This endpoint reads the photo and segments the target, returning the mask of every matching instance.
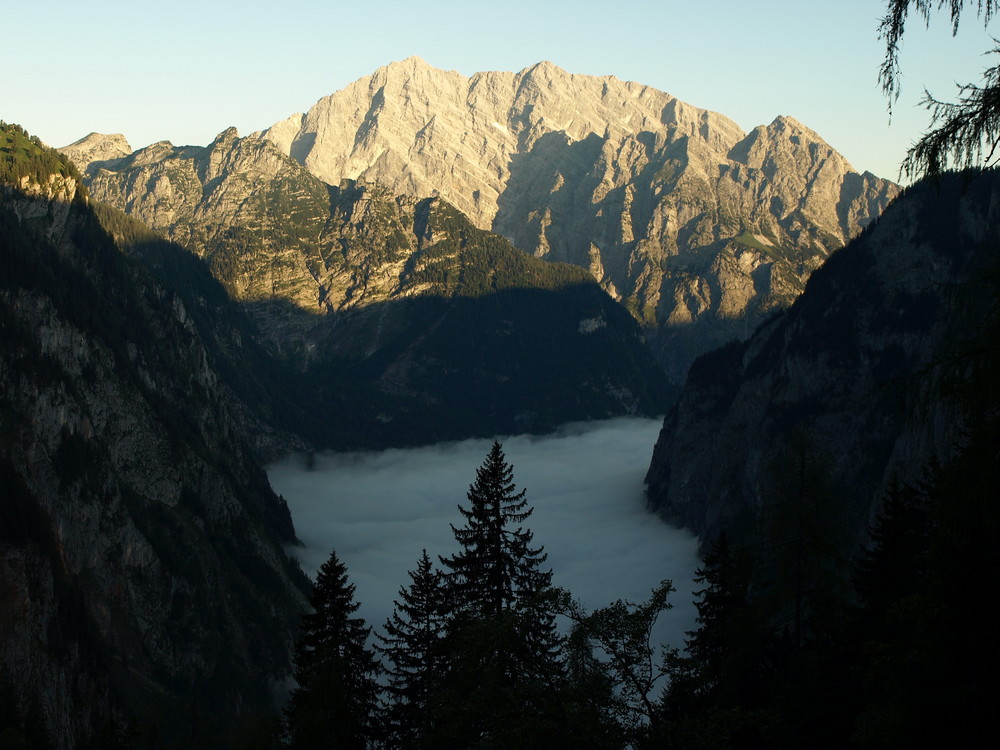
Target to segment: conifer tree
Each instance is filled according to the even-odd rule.
[[[866,618],[882,617],[893,603],[905,597],[926,592],[929,581],[928,567],[929,563],[931,520],[928,495],[929,486],[913,487],[894,479],[890,485],[880,510],[870,529],[870,545],[857,560],[854,584]],[[937,467],[931,467],[936,474]]]
[[[346,566],[338,560],[335,550],[320,569],[310,601],[314,611],[303,616],[301,633],[295,659],[295,678],[298,686],[292,692],[286,713],[287,739],[294,750],[318,748],[347,748],[362,750],[369,747],[376,730],[374,718],[377,699],[377,661],[365,644],[370,631],[362,618],[352,616],[360,606],[354,599],[355,586],[348,582]]]
[[[548,556],[540,548],[532,548],[533,533],[520,525],[531,515],[533,509],[527,507],[524,490],[518,492],[513,481],[513,468],[507,463],[500,443],[495,441],[482,466],[477,469],[476,480],[468,489],[469,508],[458,507],[466,523],[462,528],[451,527],[455,537],[462,548],[459,553],[441,560],[449,570],[448,581],[456,608],[474,617],[498,617],[518,604],[525,604],[551,583],[551,571],[539,570]]]
[[[1000,64],[986,67],[980,84],[957,84],[958,102],[939,101],[926,90],[922,104],[931,114],[930,129],[911,146],[901,166],[901,173],[909,177],[938,174],[948,167],[996,166],[1000,141]],[[906,22],[912,11],[929,25],[932,14],[948,7],[953,35],[957,34],[961,15],[974,7],[977,18],[986,28],[1000,10],[1000,0],[886,0],[886,14],[879,26],[879,35],[886,43],[885,57],[879,71],[879,81],[888,100],[890,112],[901,91],[902,77],[899,59]],[[1000,48],[994,47],[989,54],[1000,54]]]
[[[819,446],[803,428],[797,427],[784,438],[784,447],[770,468],[770,479],[756,551],[758,564],[755,576],[761,591],[761,602],[772,624],[787,631],[788,648],[799,649],[807,642],[825,639],[837,628],[846,609],[847,593],[846,573],[848,568],[844,555],[850,544],[845,534],[844,503],[838,502],[834,493],[827,461]]]
[[[771,633],[750,599],[752,571],[748,554],[744,548],[734,546],[724,530],[707,551],[694,579],[702,588],[695,591],[698,629],[687,632],[687,653],[673,652],[668,657],[669,682],[660,701],[661,718],[657,740],[667,747],[686,747],[701,741],[706,747],[734,745],[736,736],[755,736],[765,718],[757,708],[763,697],[762,660]]]
[[[385,635],[377,635],[380,642],[375,648],[387,658],[388,683],[386,690],[389,699],[385,728],[390,745],[394,747],[419,747],[430,733],[433,713],[429,708],[446,665],[442,642],[446,631],[442,573],[434,568],[425,549],[415,571],[410,571],[411,585],[401,589],[392,614],[385,624]]]
[[[731,545],[727,533],[723,531],[705,556],[702,566],[696,571],[695,582],[704,585],[702,589],[695,591],[698,629],[688,632],[686,642],[688,653],[699,666],[701,675],[701,689],[708,692],[725,693],[726,697],[718,696],[727,703],[749,697],[739,683],[746,683],[752,670],[746,652],[748,647],[760,647],[760,639],[751,636],[756,627],[751,623],[749,593],[751,582],[751,571],[745,555]]]
[[[531,515],[523,490],[518,492],[500,443],[495,441],[467,494],[469,508],[458,506],[466,524],[452,530],[462,550],[441,560],[446,569],[445,588],[450,613],[447,628],[448,666],[437,705],[441,708],[439,745],[545,746],[565,735],[565,723],[559,702],[562,672],[560,639],[555,629],[554,602],[550,596],[551,572],[540,570],[546,558],[541,547],[533,547],[533,533],[521,525]]]

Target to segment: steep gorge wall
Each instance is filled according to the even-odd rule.
[[[167,742],[195,735],[205,743],[221,742],[222,727],[271,704],[273,686],[287,678],[299,613],[304,609],[307,581],[282,548],[295,539],[286,506],[273,492],[244,442],[236,400],[216,374],[181,299],[121,255],[71,184],[59,178],[34,184],[0,187],[0,316],[3,344],[0,348],[0,603],[0,667],[5,678],[16,684],[22,707],[35,707],[57,748],[108,741],[126,725],[137,742]]]
[[[860,237],[835,254],[811,278],[804,292],[789,309],[761,326],[746,342],[730,344],[695,361],[678,403],[665,420],[647,477],[649,503],[666,517],[709,537],[734,526],[744,533],[762,526],[797,470],[808,467],[812,497],[835,498],[838,522],[853,545],[862,541],[873,510],[893,481],[920,481],[935,462],[946,462],[961,444],[966,405],[961,396],[982,346],[981,322],[995,313],[996,248],[1000,245],[1000,180],[994,171],[974,177],[953,174],[911,187]]]

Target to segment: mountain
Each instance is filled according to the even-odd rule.
[[[909,187],[877,221],[812,275],[804,292],[788,310],[767,320],[745,343],[733,343],[696,360],[677,404],[665,420],[647,477],[649,503],[666,517],[709,539],[726,528],[744,535],[763,528],[783,500],[810,501],[834,514],[846,548],[856,549],[887,492],[897,482],[915,485],[933,478],[933,467],[947,464],[962,448],[970,425],[981,415],[995,415],[995,369],[986,377],[981,372],[995,348],[996,281],[1000,194],[1000,173],[987,171],[976,175],[951,174]]]
[[[85,165],[90,195],[142,221],[200,257],[233,298],[241,302],[271,354],[295,370],[295,389],[312,402],[305,410],[321,417],[310,426],[283,424],[319,445],[371,446],[552,429],[564,422],[634,413],[663,414],[671,396],[665,376],[644,345],[638,326],[603,292],[586,271],[569,264],[550,263],[525,255],[501,237],[478,228],[443,199],[398,196],[382,186],[347,181],[330,187],[263,138],[241,138],[230,128],[205,148],[155,144],[122,158]]]
[[[0,605],[0,702],[5,707],[0,735],[12,743],[36,741],[43,733],[54,748],[116,746],[126,734],[136,746],[218,746],[239,721],[252,722],[272,706],[274,686],[288,678],[299,615],[305,607],[308,581],[283,549],[296,541],[286,504],[273,492],[244,435],[247,409],[212,366],[213,357],[181,296],[122,253],[100,224],[74,166],[16,126],[0,126]]]
[[[800,292],[811,271],[882,211],[898,187],[869,173],[858,173],[812,130],[787,116],[747,133],[723,115],[694,107],[654,88],[613,78],[573,75],[545,61],[516,73],[486,71],[469,77],[432,68],[417,57],[384,67],[264,131],[262,135],[329,185],[346,179],[383,184],[393,193],[418,198],[438,195],[467,215],[479,227],[500,233],[530,255],[583,266],[645,326],[659,360],[679,384],[694,356],[736,337],[745,337],[768,312],[787,306]]]
[[[121,134],[106,135],[93,132],[60,150],[63,155],[67,157],[75,164],[91,164],[118,159],[129,155],[133,150],[125,137]]]

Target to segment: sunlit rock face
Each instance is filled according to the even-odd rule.
[[[665,420],[647,477],[649,502],[665,516],[708,537],[733,526],[745,533],[766,527],[769,511],[777,502],[801,497],[822,504],[836,497],[835,524],[848,546],[862,540],[873,508],[892,481],[920,481],[934,461],[946,462],[962,441],[971,372],[988,348],[982,326],[995,309],[995,284],[988,283],[1000,240],[1000,182],[996,173],[985,173],[972,180],[953,174],[909,188],[873,226],[829,259],[790,308],[761,326],[746,342],[730,344],[695,361],[677,405]]]
[[[312,438],[327,444],[344,445],[343,424],[350,424],[359,441],[379,445],[466,437],[470,435],[552,429],[563,422],[628,414],[661,415],[669,402],[670,385],[644,343],[639,326],[599,286],[584,268],[527,256],[501,236],[478,228],[442,198],[397,195],[382,186],[345,180],[335,187],[324,183],[266,139],[239,136],[229,128],[206,147],[176,147],[161,142],[118,160],[85,165],[92,196],[134,216],[201,257],[215,276],[252,317],[267,349],[310,378],[315,388],[308,411],[329,424]]]
[[[893,184],[868,173],[860,174],[814,132],[788,116],[747,133],[725,116],[694,107],[656,89],[612,77],[573,75],[546,61],[516,73],[484,72],[469,76],[435,69],[416,57],[384,67],[265,131],[263,135],[330,185],[346,178],[382,183],[395,193],[417,197],[440,195],[482,227],[501,233],[531,255],[582,265],[649,330],[652,344],[674,380],[681,381],[693,356],[717,344],[749,333],[768,312],[786,306],[800,293],[808,276],[828,255],[879,214],[897,190]]]
[[[437,196],[460,210],[479,228],[495,231],[532,256],[581,266],[644,327],[646,339],[673,382],[680,385],[694,357],[734,338],[745,338],[765,316],[795,300],[813,270],[882,211],[897,189],[892,183],[854,169],[813,131],[787,116],[747,133],[725,116],[694,107],[654,88],[613,78],[574,75],[545,62],[516,73],[486,72],[469,77],[435,69],[416,57],[384,67],[254,137],[240,138],[230,129],[205,148],[155,144],[125,158],[95,161],[79,143],[69,148],[96,198],[121,208],[200,253],[215,256],[231,292],[246,299],[275,295],[304,310],[341,309],[399,293],[400,274],[418,241],[411,231],[405,243],[386,217],[401,213],[404,226],[418,201]],[[342,189],[344,182],[380,188],[332,218],[325,186]],[[300,332],[273,315],[261,323],[288,346],[308,347]],[[329,250],[340,228],[349,226],[351,251]]]

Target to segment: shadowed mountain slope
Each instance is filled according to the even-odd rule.
[[[994,171],[975,176],[952,174],[908,188],[872,226],[814,273],[801,297],[789,309],[766,322],[745,343],[733,343],[695,361],[678,403],[665,420],[647,478],[649,503],[667,517],[709,537],[733,526],[743,534],[759,528],[797,477],[809,481],[792,495],[835,498],[837,522],[849,547],[861,542],[871,515],[893,480],[916,483],[937,463],[945,464],[962,445],[973,373],[995,342],[983,341],[982,324],[996,314],[996,273],[1000,243],[1000,176]]]
[[[326,423],[291,428],[319,445],[381,445],[550,429],[564,422],[626,414],[660,414],[672,395],[662,372],[644,345],[637,325],[603,292],[586,271],[572,265],[549,263],[523,254],[502,237],[478,228],[442,199],[394,196],[385,188],[346,181],[334,188],[320,181],[264,139],[239,137],[230,129],[205,148],[156,145],[90,168],[88,180],[93,194],[191,249],[251,316],[268,351],[295,369],[309,410]]]
[[[309,583],[282,548],[296,539],[286,505],[273,492],[243,437],[244,408],[221,379],[181,297],[119,251],[90,208],[74,168],[14,125],[0,129],[0,603],[0,679],[16,680],[18,703],[4,708],[33,715],[55,747],[114,746],[126,728],[137,745],[172,747],[178,742],[217,747],[234,723],[271,706],[273,686],[289,676],[294,635]]]

